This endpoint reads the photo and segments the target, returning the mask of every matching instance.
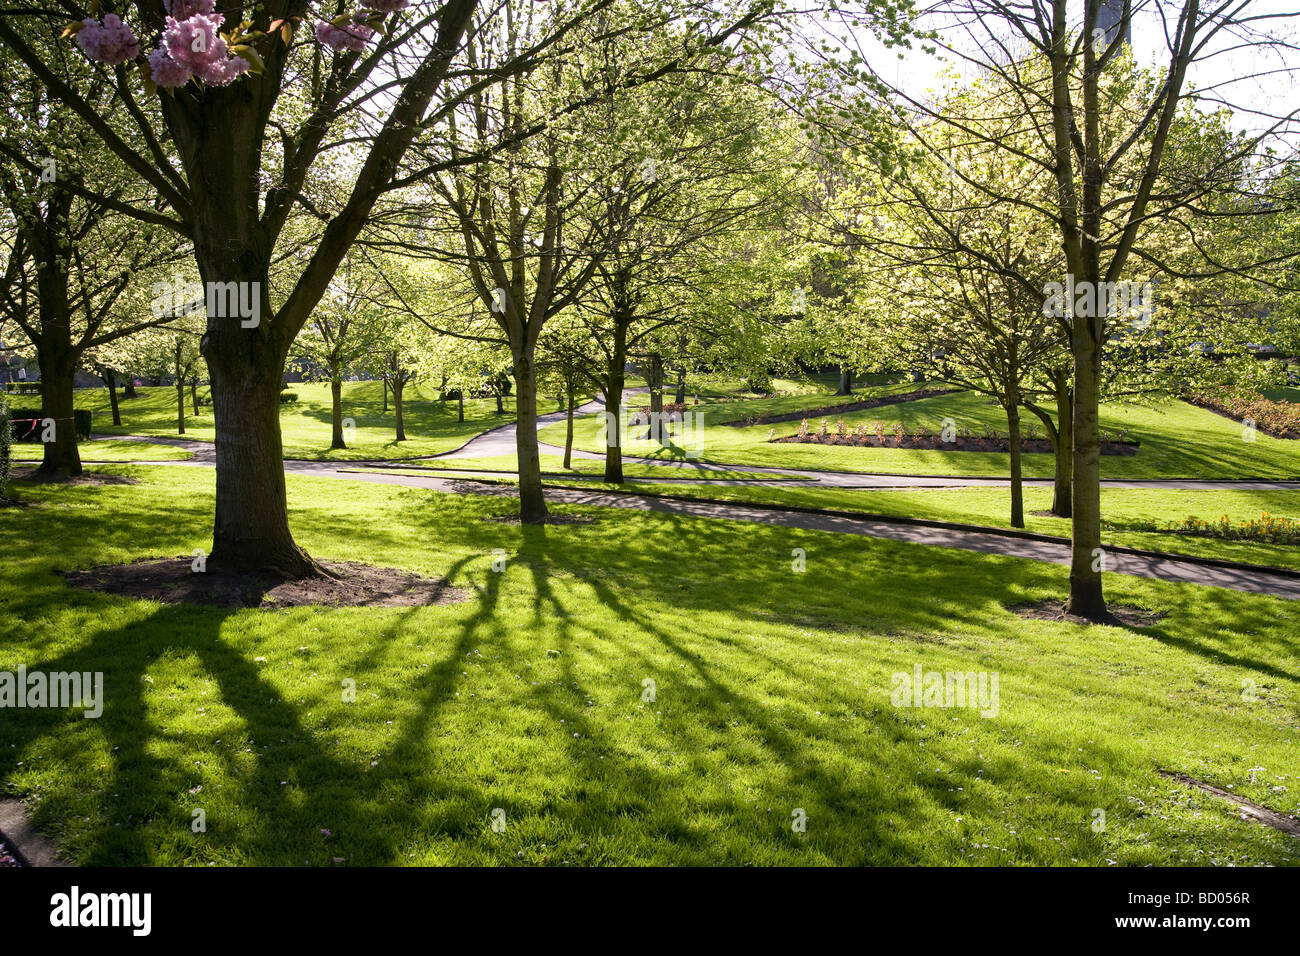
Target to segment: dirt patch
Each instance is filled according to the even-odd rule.
[[[1300,821],[1248,800],[1221,788],[1181,773],[1164,770],[1156,770],[1160,776],[1175,780],[1183,784],[1200,790],[1232,804],[1236,807],[1243,819],[1252,819],[1300,839]]]
[[[1076,615],[1066,614],[1063,601],[1047,600],[1023,604],[1007,606],[1006,610],[1029,619],[1085,624],[1096,623]],[[1112,619],[1109,623],[1127,627],[1142,628],[1151,626],[1168,617],[1167,612],[1154,612],[1139,608],[1121,605],[1110,605],[1109,610]]]
[[[911,392],[808,409],[797,412],[755,417],[750,417],[717,423],[717,424],[738,427],[796,421],[806,418],[818,418],[838,414],[845,414],[889,405],[900,404],[953,393],[961,389],[944,388],[916,390]]]
[[[272,572],[233,572],[212,568],[202,573],[192,572],[190,557],[146,560],[124,565],[109,565],[83,571],[63,572],[65,579],[75,587],[128,597],[157,600],[169,604],[195,604],[231,608],[279,608],[312,605],[338,606],[397,607],[451,604],[467,600],[471,594],[465,589],[399,569],[379,568],[355,562],[321,563],[334,577],[322,576],[288,581]]]
[[[594,515],[547,514],[546,525],[587,525],[594,524],[597,519]],[[522,522],[518,514],[499,516],[485,516],[481,520],[494,523],[518,525]]]
[[[134,485],[140,483],[138,478],[126,476],[85,472],[80,475],[72,477],[46,476],[40,475],[37,469],[26,469],[15,471],[12,476],[14,480],[21,480],[39,484],[73,485],[82,486]]]
[[[951,452],[1009,452],[1010,438],[996,437],[957,436],[951,441],[944,441],[940,435],[898,436],[887,434],[882,438],[873,434],[864,437],[850,433],[845,434],[829,433],[825,435],[810,432],[807,436],[793,435],[774,439],[774,443],[803,443],[870,448],[915,449]],[[1138,454],[1140,442],[1112,440],[1101,442],[1101,455],[1132,456]],[[1021,440],[1021,452],[1027,454],[1052,453],[1050,440],[1035,438]]]
[[[1028,512],[1032,516],[1051,518],[1059,518],[1062,517],[1049,510],[1040,510]]]

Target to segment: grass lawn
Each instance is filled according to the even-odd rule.
[[[109,461],[113,462],[186,460],[193,456],[184,449],[142,442],[98,438],[88,442],[79,442],[79,452],[83,461]],[[22,442],[12,444],[12,459],[17,463],[42,461],[42,445]]]
[[[328,384],[296,383],[289,388],[299,396],[298,401],[281,406],[282,437],[285,457],[326,460],[414,457],[451,451],[483,431],[514,420],[513,398],[503,400],[507,415],[495,414],[495,399],[466,399],[464,423],[458,423],[456,402],[438,403],[436,387],[413,384],[404,393],[404,424],[408,441],[396,443],[391,398],[388,412],[383,412],[383,384],[379,382],[346,382],[343,387],[343,416],[355,421],[355,434],[345,450],[331,450],[331,402]],[[95,413],[93,429],[96,434],[132,434],[176,436],[176,395],[173,387],[139,387],[137,399],[120,399],[122,427],[113,427],[106,389],[83,389],[76,391],[76,407],[90,409]],[[186,438],[213,441],[214,433],[211,405],[203,405],[201,415],[193,417],[187,388]],[[198,388],[201,399],[208,398],[207,386]]]
[[[1242,441],[1242,427],[1229,419],[1182,402],[1167,402],[1154,405],[1104,406],[1101,413],[1102,428],[1142,442],[1135,456],[1102,456],[1103,478],[1260,478],[1291,479],[1300,477],[1300,441],[1276,439],[1260,434],[1254,442]],[[768,442],[769,432],[774,429],[778,437],[795,434],[798,422],[736,428],[715,423],[734,418],[739,403],[701,404],[704,420],[702,460],[721,463],[811,469],[911,474],[1006,475],[1010,469],[1008,453],[863,448]],[[972,393],[959,393],[831,417],[831,426],[841,416],[851,427],[859,422],[883,421],[889,429],[899,422],[910,428],[927,426],[937,433],[946,417],[977,434],[990,427],[1006,433],[1005,415],[990,400]],[[575,447],[590,451],[601,451],[600,432],[603,421],[597,416],[586,416],[575,423]],[[1026,477],[1050,477],[1054,471],[1051,454],[1026,454],[1022,459]],[[627,454],[643,457],[672,457],[681,455],[681,449],[662,450],[646,441],[627,447]],[[542,429],[543,440],[556,444],[564,443],[563,424]],[[770,403],[746,403],[754,414],[763,414],[766,407],[784,411],[773,399]],[[912,390],[921,387],[910,383],[871,391]],[[1035,424],[1041,437],[1042,424],[1026,415],[1025,425]],[[831,401],[826,395],[817,399],[819,405]]]
[[[596,523],[527,529],[480,519],[512,512],[513,502],[289,475],[289,497],[297,539],[319,557],[411,568],[471,589],[466,604],[426,608],[239,611],[170,606],[74,590],[52,572],[208,547],[213,490],[211,470],[110,466],[102,470],[139,476],[139,486],[18,487],[38,507],[0,509],[1,670],[103,671],[107,703],[99,720],[62,710],[12,710],[0,724],[0,790],[26,798],[37,823],[73,861],[91,864],[873,864],[1296,864],[1296,839],[1239,817],[1225,804],[1156,775],[1157,768],[1188,772],[1288,814],[1300,812],[1295,736],[1300,728],[1300,605],[1279,599],[1108,575],[1111,599],[1169,614],[1142,631],[1021,619],[1004,606],[1063,594],[1064,567],[849,536],[595,508]],[[914,668],[998,673],[998,713],[891,706],[892,676]],[[807,550],[807,572],[792,573],[792,548]],[[207,832],[192,833],[193,810],[205,810]],[[494,548],[507,552],[505,572],[491,571]],[[791,830],[795,811],[807,813],[806,833]],[[341,699],[345,680],[356,681],[356,702]],[[491,828],[495,808],[505,812],[505,832]]]
[[[1146,530],[1150,522],[1163,529],[1190,516],[1213,521],[1226,514],[1234,523],[1260,517],[1264,512],[1300,520],[1300,491],[1195,491],[1154,489],[1102,489],[1101,500],[1103,519],[1103,543],[1234,561],[1300,569],[1300,546],[1211,538]],[[641,483],[631,486],[554,481],[546,482],[551,486],[569,486],[592,490],[618,490],[903,516],[1009,529],[1009,490],[1005,488],[935,488],[908,490],[862,490],[819,487],[747,487]],[[1070,520],[1031,513],[1051,509],[1051,488],[1024,488],[1026,531],[1070,538]]]

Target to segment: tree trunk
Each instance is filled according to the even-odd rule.
[[[842,366],[840,370],[840,379],[838,389],[836,395],[844,396],[852,394],[853,380],[852,370],[847,366]]]
[[[1009,396],[1003,400],[1008,424],[1010,460],[1011,528],[1024,528],[1023,493],[1021,449],[1021,435],[1019,409],[1014,396]]]
[[[542,489],[537,429],[535,372],[531,356],[525,355],[515,359],[514,370],[517,410],[517,422],[516,435],[521,523],[526,524],[544,524],[548,514]]]
[[[404,430],[403,407],[403,395],[404,383],[398,379],[394,379],[392,388],[393,392],[393,404],[395,416],[396,436],[396,441],[401,442],[407,440]],[[387,386],[385,392],[387,393]]]
[[[193,412],[195,417],[199,416],[201,412],[199,398],[197,393],[198,379],[196,376],[190,382],[191,395]]]
[[[1096,621],[1109,620],[1103,593],[1101,567],[1104,559],[1100,537],[1100,440],[1098,414],[1099,398],[1099,344],[1089,330],[1087,320],[1076,317],[1073,335],[1074,370],[1073,435],[1072,545],[1069,598],[1066,607],[1068,613]]]
[[[458,392],[458,422],[462,424],[465,420],[464,413],[464,408],[463,389]]]
[[[571,383],[567,386],[566,419],[566,437],[563,461],[563,468],[567,470],[571,468],[574,431],[574,421],[575,391]]]
[[[606,420],[606,451],[604,475],[605,483],[624,484],[622,461],[623,414],[622,403],[625,381],[627,324],[615,318],[614,340],[603,388]]]
[[[75,403],[74,386],[76,359],[75,353],[56,344],[50,344],[43,348],[38,348],[38,358],[41,368],[41,405],[42,419],[52,419],[54,423],[52,441],[43,442],[42,463],[36,474],[42,479],[65,479],[83,474],[77,441],[74,412]],[[36,427],[37,434],[44,434],[44,422],[37,422]]]
[[[257,332],[235,329],[205,347],[212,389],[217,481],[213,546],[208,564],[241,570],[271,569],[289,578],[316,574],[321,570],[295,542],[289,529],[279,414],[279,395],[284,365],[269,349],[255,352],[239,342],[239,336]]]
[[[113,425],[121,427],[121,422],[120,410],[116,388],[116,380],[114,372],[111,368],[102,368],[101,371],[108,390]]]
[[[183,371],[181,366],[182,356],[182,345],[178,343],[175,347],[175,363],[174,367],[177,404],[177,427],[179,435],[185,435],[185,400]]]
[[[344,440],[342,421],[342,406],[341,395],[342,381],[341,372],[331,369],[332,430],[331,449],[343,449],[347,447]]]
[[[1072,514],[1073,424],[1073,396],[1068,372],[1063,370],[1054,376],[1054,387],[1057,406],[1058,440],[1055,448],[1056,456],[1052,514],[1068,519]]]
[[[383,404],[382,413],[388,413],[388,381],[385,377],[382,381],[383,383]]]
[[[129,399],[133,399],[138,397],[133,374],[127,373],[124,385],[124,398]]]
[[[504,415],[503,400],[499,389],[496,395],[496,413],[499,415]]]
[[[674,400],[676,404],[685,404],[686,398],[686,370],[684,366],[678,366],[675,396]]]

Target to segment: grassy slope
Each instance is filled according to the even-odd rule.
[[[1139,453],[1133,457],[1103,456],[1102,475],[1113,478],[1228,478],[1241,477],[1300,478],[1300,443],[1261,436],[1254,442],[1242,441],[1242,427],[1227,418],[1177,401],[1151,406],[1104,406],[1101,416],[1102,427],[1114,433],[1123,430],[1142,443]],[[797,422],[741,428],[713,424],[732,417],[733,404],[702,405],[705,416],[703,460],[722,463],[867,472],[969,475],[1006,475],[1009,470],[1009,455],[1001,453],[884,449],[773,443],[767,441],[771,428],[780,436],[794,434]],[[883,421],[889,429],[896,423],[939,431],[944,417],[978,434],[990,427],[1005,433],[1005,416],[986,399],[969,392],[842,415],[847,423]],[[575,423],[575,447],[598,452],[600,420],[593,416]],[[1030,454],[1023,457],[1025,476],[1050,477],[1054,468],[1051,454]],[[664,457],[644,441],[626,452],[643,457]],[[542,430],[543,440],[563,444],[563,425]]]
[[[0,511],[1,668],[104,671],[108,706],[99,721],[51,709],[10,712],[0,724],[0,786],[27,797],[39,823],[79,863],[551,863],[777,863],[1296,864],[1295,839],[1241,819],[1220,803],[1154,775],[1159,766],[1203,777],[1288,813],[1300,812],[1294,755],[1300,690],[1300,604],[1232,592],[1108,576],[1111,597],[1171,613],[1145,632],[1021,620],[1002,605],[1061,595],[1065,568],[884,541],[650,514],[600,511],[596,524],[527,530],[478,519],[511,511],[512,502],[289,476],[289,494],[297,538],[317,556],[415,568],[471,588],[469,602],[444,608],[259,612],[169,607],[71,590],[52,571],[206,548],[213,500],[210,470],[115,468],[141,476],[141,486],[19,489],[41,506]],[[989,720],[970,710],[897,710],[890,705],[891,674],[925,669],[998,671],[1001,711]],[[807,573],[790,572],[794,547],[807,549]],[[490,571],[494,548],[511,555],[504,574]],[[807,834],[791,832],[793,809],[807,811]],[[207,833],[191,833],[193,809],[206,810]],[[506,811],[506,832],[491,831],[492,809]],[[343,680],[356,680],[357,702],[341,701]],[[1091,830],[1096,807],[1107,811],[1105,832]],[[642,700],[644,679],[656,681],[657,700]],[[1258,701],[1242,700],[1245,680],[1256,682]]]
[[[495,399],[472,399],[465,402],[466,422],[458,424],[456,402],[438,403],[436,389],[415,384],[407,388],[404,398],[404,423],[408,441],[394,442],[394,416],[391,404],[387,413],[383,413],[382,382],[358,382],[343,384],[343,416],[355,420],[355,438],[346,450],[330,451],[331,407],[328,384],[298,383],[290,387],[299,397],[298,402],[282,406],[281,421],[285,457],[338,460],[419,456],[450,451],[481,432],[513,420],[513,399],[505,399],[506,416],[495,415]],[[97,434],[177,435],[175,393],[172,387],[138,388],[139,398],[121,402],[122,427],[112,427],[106,389],[86,389],[76,392],[76,407],[95,411],[94,430]],[[187,388],[186,437],[210,442],[214,436],[211,405],[202,406],[203,414],[193,417]],[[207,398],[207,387],[199,388],[201,398]]]

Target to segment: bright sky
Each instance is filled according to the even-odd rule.
[[[1281,15],[1288,18],[1258,22],[1258,27],[1289,42],[1290,49],[1231,49],[1240,46],[1243,40],[1223,34],[1207,49],[1207,53],[1189,70],[1189,84],[1204,91],[1213,88],[1217,98],[1249,111],[1280,114],[1300,108],[1300,6],[1295,0],[1250,0],[1243,15],[1255,17]],[[880,53],[872,60],[885,78],[915,95],[938,87],[938,75],[946,65],[973,76],[974,67],[950,55],[947,63],[916,48],[906,53],[904,60],[896,60],[896,52],[878,47]],[[1139,62],[1149,65],[1166,64],[1169,59],[1166,33],[1152,0],[1134,0],[1133,47]],[[975,50],[973,36],[979,36],[982,26],[971,32],[946,26],[939,19],[931,19],[927,25],[941,29],[947,42],[962,50]],[[1244,130],[1258,130],[1264,122],[1261,116],[1240,111],[1237,124]],[[1179,3],[1163,3],[1163,9],[1176,15]],[[1083,3],[1077,2],[1077,19],[1082,20]]]

